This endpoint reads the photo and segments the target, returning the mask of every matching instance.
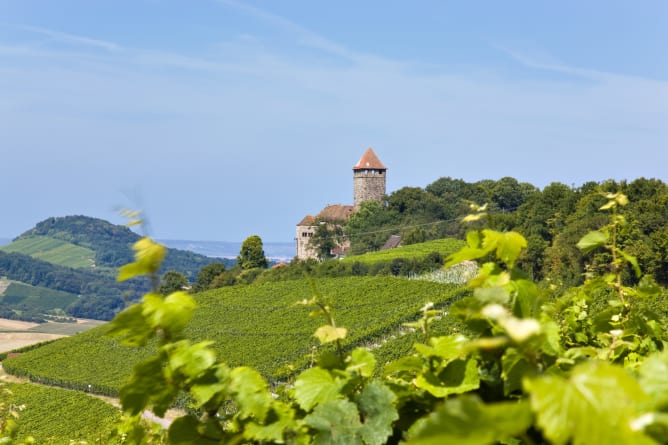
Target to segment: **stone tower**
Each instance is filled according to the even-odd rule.
[[[356,208],[363,202],[371,200],[381,201],[386,193],[386,173],[387,169],[382,163],[371,148],[368,148],[362,157],[353,168],[354,188],[354,205]]]

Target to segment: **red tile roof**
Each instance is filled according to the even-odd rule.
[[[370,146],[358,162],[353,168],[353,170],[374,169],[383,170],[387,170],[387,167],[384,166]]]
[[[320,212],[317,217],[318,219],[331,222],[336,221],[343,221],[347,220],[349,216],[353,211],[355,207],[348,205],[337,204],[335,205],[329,205],[322,210]]]
[[[314,225],[315,221],[315,217],[312,215],[307,215],[296,225],[299,226],[310,226]]]

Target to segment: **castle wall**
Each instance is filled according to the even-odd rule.
[[[386,194],[386,170],[369,169],[367,170],[354,170],[353,174],[354,176],[354,206],[357,207],[363,202],[371,200],[381,201]]]
[[[296,244],[297,250],[296,255],[298,259],[316,258],[315,251],[309,246],[309,242],[314,233],[316,227],[312,226],[298,225],[296,229]]]

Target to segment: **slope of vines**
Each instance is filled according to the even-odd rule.
[[[215,342],[215,349],[221,359],[233,366],[244,365],[252,366],[268,376],[279,376],[289,372],[290,366],[303,367],[309,363],[313,349],[318,342],[312,335],[320,322],[309,317],[309,308],[294,303],[313,297],[313,290],[307,280],[299,280],[211,290],[196,296],[198,307],[189,328],[188,337],[198,340],[210,339]],[[347,277],[319,280],[314,283],[316,290],[324,299],[332,302],[337,322],[349,329],[348,344],[372,343],[390,336],[405,322],[416,319],[421,307],[429,301],[442,305],[461,293],[461,289],[452,285],[384,277]],[[106,325],[71,337],[65,338],[5,361],[3,365],[8,372],[45,383],[114,395],[130,373],[134,364],[155,351],[151,347],[133,348],[120,345],[116,340],[105,336]]]
[[[2,395],[5,401],[14,406],[21,406],[17,423],[20,438],[31,436],[39,443],[62,444],[70,444],[73,440],[91,443],[105,443],[115,423],[120,417],[120,411],[116,408],[103,401],[79,392],[65,390],[27,383],[21,384],[7,383],[4,388],[10,390]]]
[[[374,264],[386,261],[391,261],[397,258],[412,259],[423,259],[433,252],[437,252],[444,257],[456,251],[464,246],[464,241],[452,238],[444,238],[431,241],[404,246],[396,248],[347,257],[341,260],[343,262],[360,262],[368,264]]]

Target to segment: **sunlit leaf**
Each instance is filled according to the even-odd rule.
[[[591,231],[579,240],[576,246],[584,253],[587,253],[595,249],[603,246],[607,243],[608,239],[608,234],[600,231]]]
[[[342,397],[340,391],[347,382],[344,378],[334,377],[329,371],[319,368],[310,368],[299,375],[294,385],[294,395],[297,402],[303,410],[310,411],[315,405]]]
[[[640,406],[648,400],[637,381],[622,368],[603,362],[590,362],[575,367],[569,379],[550,375],[524,381],[525,390],[530,394],[531,407],[537,416],[537,423],[545,436],[550,442],[559,445],[570,443],[575,445],[640,444],[650,443],[646,437],[631,429],[631,422],[637,415]]]
[[[315,331],[314,336],[319,339],[322,344],[328,343],[344,339],[347,334],[347,329],[340,327],[336,327],[329,325],[325,325],[320,327]]]

